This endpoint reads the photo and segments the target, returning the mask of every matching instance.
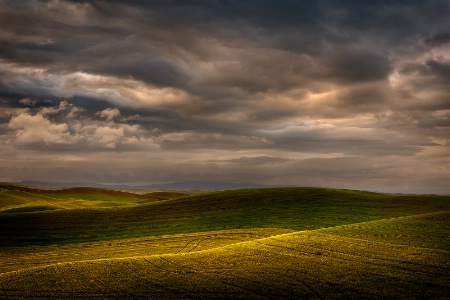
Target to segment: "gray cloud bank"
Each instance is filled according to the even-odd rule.
[[[0,180],[29,180],[79,182],[149,183],[191,179],[271,184],[327,186],[397,192],[450,193],[450,26],[450,2],[443,0],[415,1],[318,1],[270,0],[128,1],[0,0]]]

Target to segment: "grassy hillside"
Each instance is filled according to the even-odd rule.
[[[103,208],[94,208],[98,205],[85,205],[83,209],[69,209],[74,202],[80,201],[97,203],[102,200],[88,200],[92,193],[72,195],[83,200],[74,200],[66,198],[67,192],[63,191],[58,193],[21,191],[12,190],[13,194],[22,193],[21,197],[29,196],[39,208],[31,209],[32,213],[20,213],[24,207],[5,210],[0,215],[0,236],[3,246],[16,246],[32,244],[46,245],[108,240],[156,235],[187,233],[248,228],[283,228],[297,230],[309,230],[381,219],[450,210],[450,197],[440,196],[424,196],[390,195],[344,190],[312,188],[274,188],[227,191],[196,195],[168,200],[156,200],[147,204],[142,204],[142,195],[131,194],[130,198],[124,197],[124,193],[117,192],[116,196],[111,195],[109,190],[105,195],[95,194],[98,198],[103,197],[108,201],[123,202],[124,206]],[[50,202],[44,203],[35,199],[49,195],[55,200],[49,204],[67,208],[40,211],[39,206],[47,206]],[[57,196],[65,196],[63,201]]]
[[[182,234],[158,236],[151,236],[138,238],[115,240],[103,242],[93,242],[63,245],[41,246],[35,246],[3,249],[0,253],[0,273],[14,271],[59,263],[100,259],[123,258],[138,256],[145,256],[159,254],[168,254],[187,253],[220,247],[244,241],[248,241],[280,234],[294,232],[291,230],[269,228],[271,229],[254,229],[219,231],[214,231],[202,233]]]
[[[352,237],[373,241],[412,246],[446,250],[450,252],[450,211],[443,211],[441,212],[429,213],[417,215],[402,217],[379,220],[335,227],[322,230],[324,232],[341,236]]]
[[[265,299],[269,298],[336,299],[446,299],[450,293],[450,252],[392,245],[313,232],[280,235],[187,254],[169,254],[88,260],[55,264],[7,273],[0,275],[4,296],[11,299],[23,297],[70,298],[137,299],[188,299],[192,298],[209,299]]]
[[[393,195],[334,189],[301,188],[249,189],[189,195],[172,192],[142,193],[138,194],[98,189],[49,190],[3,185],[0,190],[0,299],[93,299],[269,299],[448,299],[450,292],[450,196],[416,195]]]
[[[95,188],[68,188],[59,190],[45,189],[34,187],[29,187],[18,185],[4,184],[0,184],[0,212],[14,212],[18,209],[23,212],[30,211],[34,211],[34,206],[40,206],[42,211],[48,206],[48,210],[61,209],[94,208],[103,208],[123,206],[132,206],[164,200],[187,196],[185,193],[171,192],[157,192],[149,193],[144,195],[121,191]]]

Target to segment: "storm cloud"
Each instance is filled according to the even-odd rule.
[[[0,0],[0,180],[16,181],[27,180],[116,183],[152,183],[192,179],[266,184],[332,186],[398,192],[450,193],[450,22],[450,2],[443,0],[390,1],[199,0],[187,1],[27,0],[23,1]]]

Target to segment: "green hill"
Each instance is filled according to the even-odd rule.
[[[108,240],[156,235],[199,232],[248,228],[283,228],[297,230],[309,230],[389,218],[421,214],[431,212],[450,210],[450,196],[435,196],[391,195],[345,190],[314,188],[275,188],[271,189],[256,189],[225,191],[196,195],[168,200],[156,200],[148,204],[139,204],[146,196],[132,194],[128,198],[119,192],[113,196],[109,190],[103,196],[100,189],[96,189],[95,197],[107,199],[109,208],[95,208],[95,204],[102,201],[97,199],[91,200],[87,198],[92,194],[73,194],[84,200],[67,199],[66,192],[23,192],[22,198],[29,194],[30,199],[47,196],[63,195],[64,199],[55,200],[50,203],[68,208],[73,205],[90,201],[91,205],[84,205],[82,209],[66,209],[27,213],[15,213],[11,210],[0,213],[0,232],[3,246],[16,246],[32,244],[60,244],[80,242]],[[111,202],[124,204],[118,207],[111,206]]]
[[[90,299],[94,298],[111,299],[348,299],[447,299],[450,292],[450,196],[382,194],[348,190],[313,188],[281,188],[236,190],[192,195],[170,192],[140,194],[88,188],[49,190],[2,184],[0,191],[0,299]]]
[[[154,192],[146,194],[141,194],[105,189],[85,187],[60,189],[45,189],[37,187],[29,187],[21,185],[4,184],[0,184],[0,213],[28,212],[50,210],[60,209],[109,208],[138,206],[136,205],[146,204],[158,201],[183,197],[188,195],[184,193],[174,192]]]

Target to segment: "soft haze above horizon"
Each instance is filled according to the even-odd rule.
[[[189,180],[258,183],[262,184],[337,187],[387,192],[450,193],[450,2],[446,0],[412,1],[376,1],[226,0],[74,1],[0,0],[0,181],[34,180],[60,182],[83,182],[140,184]]]

